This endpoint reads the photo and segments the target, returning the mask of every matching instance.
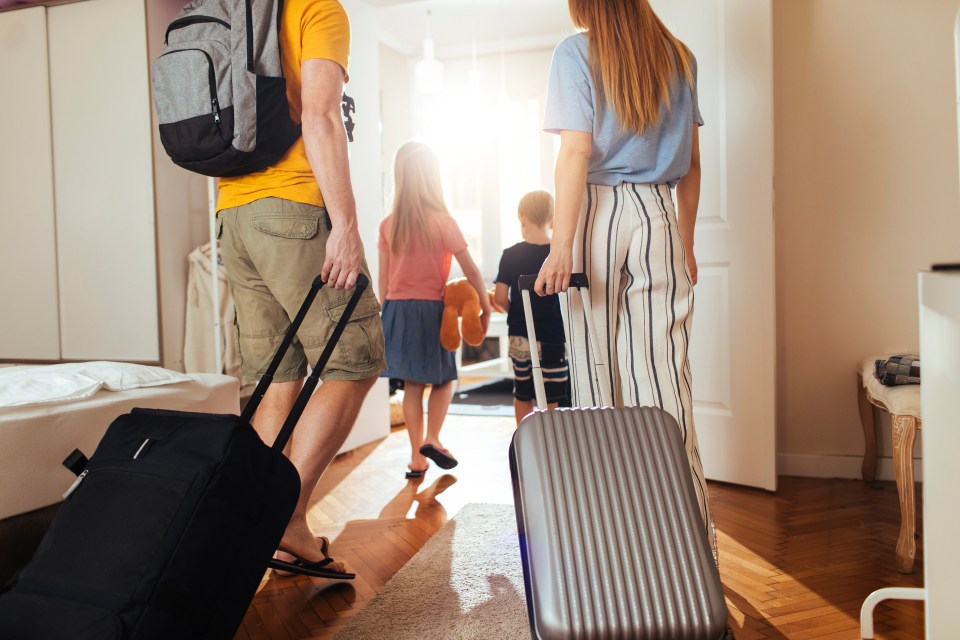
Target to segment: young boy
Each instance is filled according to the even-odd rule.
[[[520,275],[538,273],[550,250],[550,234],[554,213],[554,198],[547,191],[533,191],[523,196],[517,208],[523,241],[505,250],[502,254],[494,292],[494,302],[508,311],[507,323],[511,358],[514,371],[514,404],[517,423],[534,409],[534,390],[530,349],[518,279]],[[569,372],[565,352],[565,339],[559,301],[556,295],[546,296],[530,295],[541,367],[549,409],[555,408],[568,398]]]

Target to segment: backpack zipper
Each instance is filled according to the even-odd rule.
[[[247,70],[252,73],[255,72],[253,51],[254,47],[253,38],[253,33],[251,27],[253,22],[252,11],[252,0],[246,0],[245,4],[246,20],[247,52]]]
[[[231,25],[225,21],[217,18],[206,16],[187,16],[171,23],[167,28],[164,39],[164,44],[168,44],[168,38],[171,31],[175,30],[195,24],[206,23],[214,23],[219,24],[231,30]]]

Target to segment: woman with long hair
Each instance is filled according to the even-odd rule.
[[[392,210],[380,225],[379,250],[379,289],[383,305],[382,316],[386,348],[387,369],[381,376],[404,380],[403,414],[411,445],[411,456],[406,478],[422,478],[431,459],[444,470],[456,466],[458,460],[440,443],[439,436],[453,394],[453,383],[457,378],[455,354],[441,347],[440,329],[443,312],[443,295],[454,256],[468,281],[478,291],[482,312],[481,321],[484,335],[488,328],[491,310],[483,279],[469,252],[462,233],[444,203],[438,158],[428,146],[419,142],[407,142],[398,149],[395,159],[395,192]],[[424,430],[423,397],[427,385],[432,386],[428,402],[426,434]]]
[[[613,406],[658,406],[673,415],[680,426],[705,526],[716,556],[715,538],[694,425],[688,354],[697,269],[694,253],[694,232],[700,188],[698,127],[704,124],[698,108],[695,58],[689,49],[666,28],[646,0],[568,0],[571,19],[580,32],[561,41],[553,54],[543,130],[560,135],[561,144],[555,171],[555,219],[550,251],[535,285],[540,296],[567,290],[571,272],[586,272],[600,347],[609,363],[607,383],[614,397],[604,399]],[[567,335],[572,355],[571,377],[576,406],[597,405],[586,348],[585,321],[577,296],[569,298]]]

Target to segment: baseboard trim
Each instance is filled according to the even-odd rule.
[[[861,479],[862,456],[820,455],[794,454],[778,454],[778,475],[823,478]],[[877,480],[895,481],[893,459],[889,457],[879,457],[877,461]],[[922,482],[922,468],[923,464],[921,459],[914,459],[915,482]]]

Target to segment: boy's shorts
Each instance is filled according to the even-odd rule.
[[[569,369],[565,354],[565,343],[543,343],[538,340],[538,351],[544,382],[546,396],[548,403],[559,403],[566,399],[568,393]],[[531,401],[535,398],[529,340],[522,336],[509,336],[509,352],[514,372],[514,397],[521,401]]]
[[[291,323],[324,263],[326,244],[331,227],[325,208],[276,198],[263,198],[243,206],[221,210],[217,217],[217,236],[220,240],[220,251],[228,276],[236,310],[235,323],[239,346],[241,370],[245,379],[258,380],[265,373]],[[321,376],[322,380],[362,380],[377,376],[385,368],[384,341],[378,303],[372,288],[367,287]],[[317,361],[353,291],[325,286],[321,289],[273,379],[278,382],[295,380],[305,377],[308,367]],[[365,260],[360,271],[370,277]]]

